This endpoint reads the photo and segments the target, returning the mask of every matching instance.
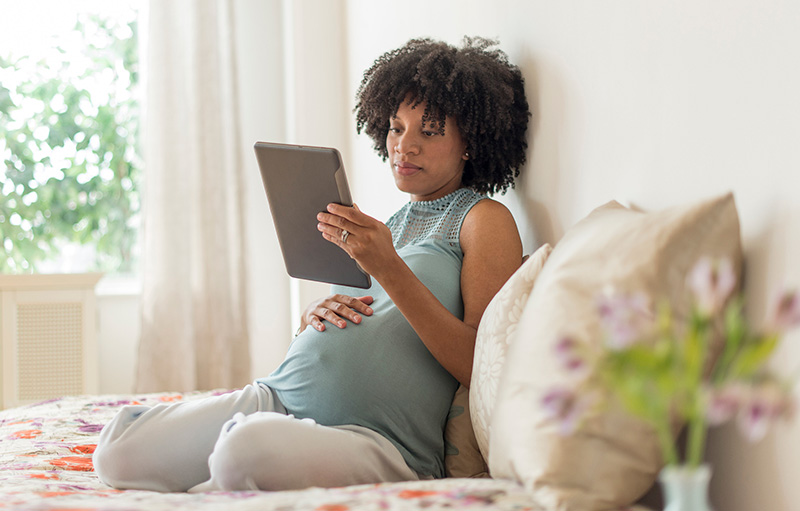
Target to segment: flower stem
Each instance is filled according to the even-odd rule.
[[[662,453],[664,457],[664,460],[667,465],[677,465],[679,461],[675,444],[669,425],[669,420],[663,420],[658,422],[657,427],[657,432],[661,446]]]
[[[699,466],[702,460],[704,452],[704,448],[707,432],[705,417],[701,412],[694,417],[689,423],[688,428],[687,462],[690,467],[695,467]]]

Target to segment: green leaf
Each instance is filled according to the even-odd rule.
[[[771,335],[766,337],[756,339],[749,343],[741,349],[739,356],[734,361],[730,373],[730,378],[746,378],[751,376],[761,369],[763,365],[773,352],[777,345],[779,338],[775,335]]]

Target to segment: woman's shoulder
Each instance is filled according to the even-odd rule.
[[[470,210],[465,219],[465,223],[475,223],[479,224],[495,222],[505,222],[509,221],[514,222],[513,216],[508,208],[502,203],[489,197],[483,196]]]
[[[516,223],[512,214],[508,208],[499,201],[486,197],[476,203],[467,214],[464,220],[461,231],[461,244],[465,247],[473,243],[479,243],[486,240],[508,239],[516,244],[520,239]]]

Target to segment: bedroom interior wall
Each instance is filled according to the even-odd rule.
[[[408,0],[402,7],[366,0],[347,1],[349,102],[363,72],[381,54],[414,37],[429,36],[456,44],[464,34],[499,38],[503,50],[522,68],[533,113],[528,163],[514,196],[503,199],[511,205],[525,237],[526,252],[543,242],[556,242],[567,229],[594,208],[612,199],[648,209],[661,209],[733,190],[739,210],[747,268],[746,280],[749,317],[757,324],[763,322],[774,294],[783,285],[800,287],[800,185],[800,94],[800,31],[800,3],[784,0],[677,1],[581,0],[566,2],[497,0],[489,9],[483,2]],[[788,511],[800,500],[800,488],[792,481],[800,469],[800,420],[790,424],[779,424],[760,444],[748,445],[731,425],[711,431],[709,459],[714,468],[712,494],[716,507],[733,511],[764,509]],[[376,158],[366,137],[352,137],[350,159],[354,193],[363,208],[384,219],[407,199],[394,189],[387,168]],[[800,331],[788,336],[773,360],[778,369],[792,375],[800,365]]]

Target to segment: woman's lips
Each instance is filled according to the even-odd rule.
[[[417,173],[422,168],[409,162],[399,161],[394,163],[394,165],[396,170],[399,175],[404,176],[408,176]]]

